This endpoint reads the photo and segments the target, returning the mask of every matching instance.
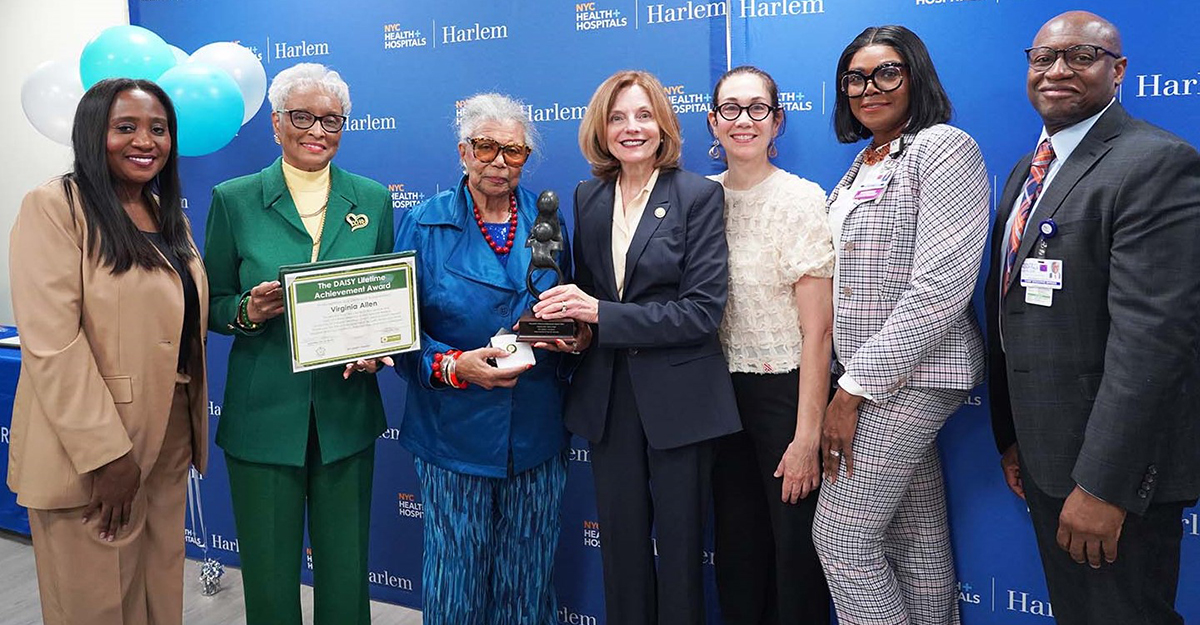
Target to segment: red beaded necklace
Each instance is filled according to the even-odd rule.
[[[477,205],[474,208],[474,217],[480,230],[489,246],[498,255],[508,254],[512,247],[514,241],[517,223],[517,215],[515,194],[510,193],[510,216],[506,243],[502,246],[497,245],[490,235]]]

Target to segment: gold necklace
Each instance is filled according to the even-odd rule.
[[[330,186],[327,186],[325,199],[321,208],[307,215],[300,213],[301,218],[312,217],[321,214],[321,220],[315,237],[312,246],[315,250],[318,248],[323,235],[323,231],[326,219],[326,211],[330,194]]]
[[[298,215],[303,219],[314,217],[319,214],[320,214],[326,210],[330,194],[331,184],[327,185],[325,198],[322,204],[319,208],[308,214],[300,213],[298,207],[297,209]]]

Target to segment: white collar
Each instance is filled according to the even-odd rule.
[[[1058,131],[1053,135],[1049,135],[1044,125],[1038,140],[1038,146],[1048,137],[1054,150],[1055,160],[1062,162],[1066,161],[1099,119],[1112,105],[1116,101],[1114,97],[1101,111],[1090,117]]]

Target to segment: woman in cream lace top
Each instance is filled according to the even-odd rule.
[[[716,569],[722,614],[727,623],[829,623],[829,594],[810,535],[820,479],[820,430],[829,388],[832,324],[832,276],[835,257],[824,209],[825,194],[819,186],[773,166],[769,158],[775,155],[774,140],[785,121],[774,79],[755,67],[738,67],[725,74],[715,87],[709,121],[715,140],[710,155],[718,159],[723,147],[729,170],[713,177],[726,188],[726,234],[729,246],[729,297],[720,335],[731,373],[744,431],[719,440],[713,478],[716,515],[716,551],[739,556],[717,559]]]

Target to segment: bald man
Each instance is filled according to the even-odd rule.
[[[1034,149],[1012,170],[999,204],[987,291],[993,424],[1007,485],[1028,504],[1055,614],[1060,624],[1132,623],[1147,624],[1184,623],[1174,608],[1179,571],[1183,508],[1195,504],[1200,484],[1200,155],[1180,138],[1130,116],[1114,97],[1127,69],[1118,30],[1102,17],[1081,11],[1054,17],[1039,30],[1028,52],[1028,97],[1044,123]]]

